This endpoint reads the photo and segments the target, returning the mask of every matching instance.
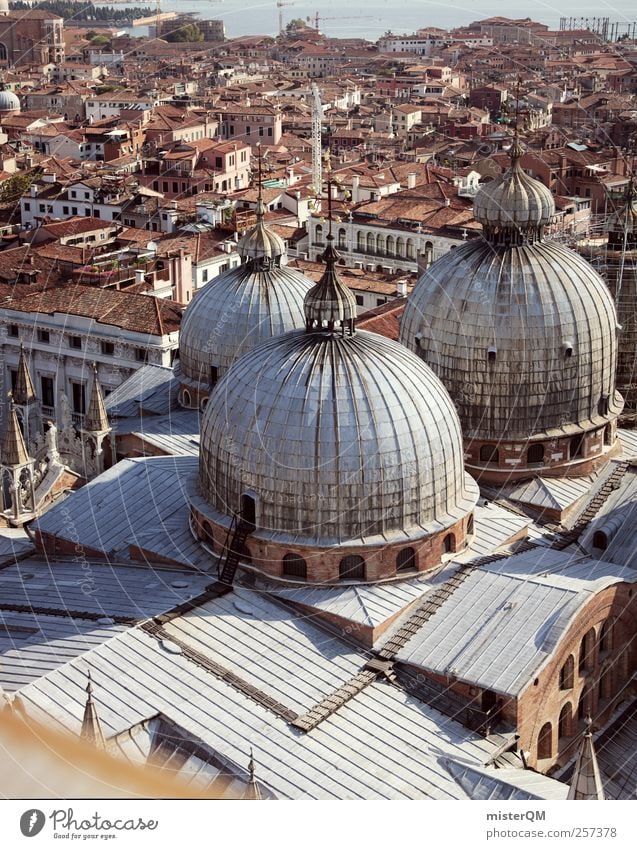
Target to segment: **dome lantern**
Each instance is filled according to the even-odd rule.
[[[544,228],[552,222],[555,214],[555,205],[553,197],[549,189],[526,173],[521,166],[521,159],[524,152],[516,133],[508,153],[511,163],[507,172],[499,178],[482,186],[476,196],[474,203],[474,217],[482,224],[484,237],[491,243],[497,245],[518,245],[531,243],[541,240]]]
[[[343,335],[347,332],[351,335],[355,334],[356,303],[354,295],[341,281],[336,268],[337,261],[340,257],[333,244],[334,238],[332,231],[332,195],[333,181],[331,177],[331,166],[328,158],[326,165],[328,174],[327,189],[329,227],[327,237],[327,246],[320,259],[327,265],[320,280],[306,295],[304,306],[307,332],[333,332],[339,324]]]

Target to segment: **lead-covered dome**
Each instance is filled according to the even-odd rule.
[[[257,211],[257,223],[240,241],[238,251],[243,261],[241,265],[224,273],[207,285],[192,301],[185,313],[180,330],[180,360],[181,400],[184,406],[197,406],[207,398],[209,391],[239,357],[266,340],[304,325],[303,301],[307,291],[315,284],[300,272],[285,265],[285,243],[264,224],[262,204]]]
[[[20,101],[17,95],[13,92],[6,89],[0,89],[0,113],[15,112],[19,112],[21,109]]]
[[[520,146],[513,148],[512,167],[495,189],[482,189],[476,200],[477,215],[483,222],[484,238],[473,240],[455,248],[430,266],[413,289],[401,321],[400,341],[431,365],[451,394],[462,421],[468,469],[493,481],[544,473],[590,473],[595,459],[606,455],[616,442],[614,426],[624,401],[614,388],[617,351],[617,319],[613,299],[603,279],[579,254],[559,244],[542,239],[553,201],[545,188],[519,170]]]
[[[478,239],[456,248],[434,263],[420,279],[409,300],[401,323],[400,340],[433,367],[455,401],[467,439],[525,439],[540,433],[602,425],[621,410],[622,400],[615,392],[616,316],[612,298],[602,278],[580,255],[556,243],[539,243],[503,248]]]
[[[280,535],[327,545],[350,541],[369,542],[374,538],[407,540],[442,530],[473,508],[476,498],[476,489],[464,471],[460,425],[449,396],[431,369],[398,344],[372,333],[358,332],[354,335],[292,333],[267,343],[240,360],[218,386],[206,410],[201,429],[201,483],[203,496],[223,515],[239,512],[243,493],[256,494],[258,535]]]

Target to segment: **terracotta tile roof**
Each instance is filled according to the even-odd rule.
[[[397,298],[385,304],[368,311],[359,316],[356,320],[356,327],[359,329],[374,332],[396,341],[399,337],[400,321],[407,302],[407,298]]]
[[[14,300],[4,308],[24,312],[34,312],[51,314],[58,313],[77,315],[90,318],[100,323],[115,326],[124,330],[158,336],[179,330],[183,308],[175,302],[146,295],[133,294],[126,292],[72,284],[65,287],[45,291]]]

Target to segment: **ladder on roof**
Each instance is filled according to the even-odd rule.
[[[255,525],[251,522],[247,521],[240,516],[235,516],[229,530],[225,545],[223,558],[219,566],[219,581],[224,584],[231,586],[234,580],[241,556],[244,555],[244,544],[246,539],[255,529]]]

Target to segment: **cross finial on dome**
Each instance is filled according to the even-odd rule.
[[[262,160],[261,147],[260,143],[257,143],[258,171],[257,203],[256,212],[257,222],[262,221],[265,214],[265,210],[263,200],[262,169]]]
[[[351,336],[355,333],[354,323],[356,315],[356,302],[353,294],[341,281],[336,269],[337,262],[340,257],[333,244],[334,238],[332,231],[332,196],[334,181],[331,175],[331,164],[329,150],[325,156],[327,180],[328,210],[328,233],[326,237],[327,245],[320,258],[327,265],[320,280],[306,295],[304,305],[306,320],[306,328],[308,332],[324,331],[333,332],[339,323],[343,334],[348,331]]]
[[[258,177],[257,190],[256,225],[245,232],[239,241],[237,250],[242,259],[256,262],[261,270],[267,270],[272,263],[279,264],[286,251],[285,242],[265,224],[265,205],[263,199],[262,158],[259,143],[258,146]]]

